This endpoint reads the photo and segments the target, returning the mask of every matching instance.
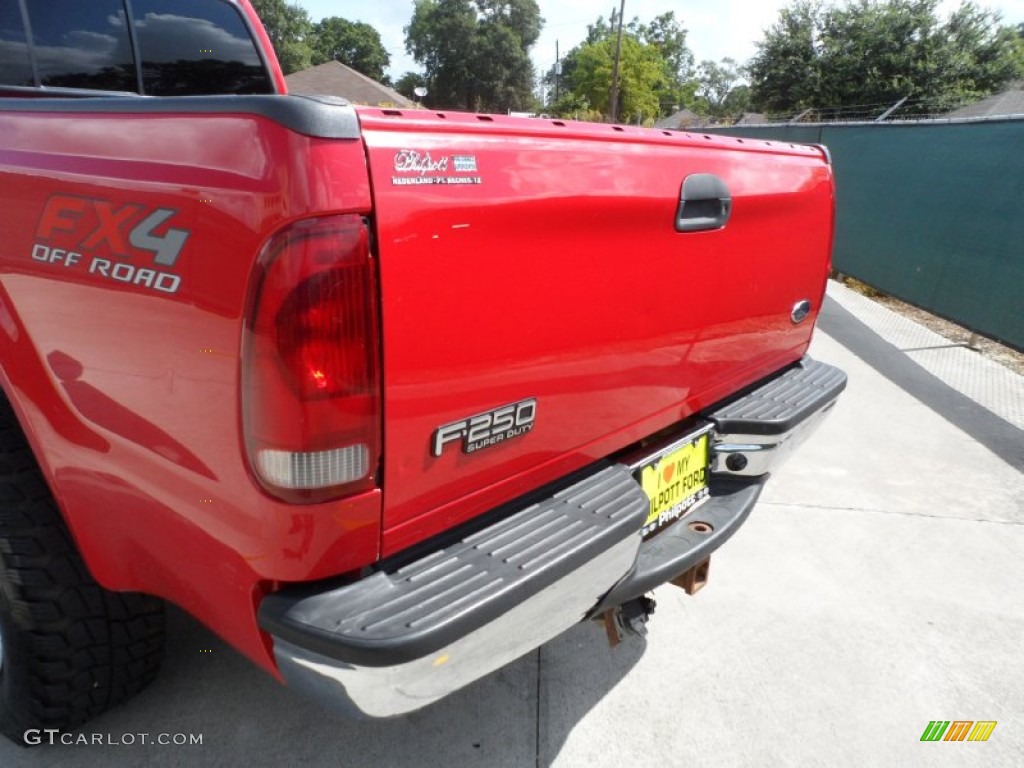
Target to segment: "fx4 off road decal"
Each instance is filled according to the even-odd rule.
[[[526,434],[532,430],[536,418],[537,402],[531,398],[441,426],[434,431],[431,454],[436,457],[441,456],[447,444],[457,441],[461,442],[462,452],[468,454]]]
[[[183,279],[174,269],[191,234],[189,230],[172,226],[180,212],[172,208],[156,208],[137,203],[118,203],[102,199],[56,194],[48,199],[37,225],[31,257],[34,261],[82,271],[92,276],[169,294],[178,293]]]

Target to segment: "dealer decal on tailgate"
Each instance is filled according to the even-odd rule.
[[[659,531],[682,517],[709,496],[708,479],[708,433],[704,432],[681,443],[654,459],[640,470],[639,477],[642,487],[650,502],[650,509],[641,534],[646,537]]]
[[[393,166],[396,175],[392,177],[392,184],[400,186],[441,185],[480,185],[483,179],[478,175],[477,159],[475,155],[443,155],[435,158],[429,152],[409,149],[403,149],[395,154]]]

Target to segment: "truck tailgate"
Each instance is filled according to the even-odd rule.
[[[832,231],[833,178],[824,151],[812,147],[560,121],[364,109],[359,113],[371,171],[382,298],[384,395],[384,555],[391,553],[659,431],[799,358],[806,349],[824,289]],[[507,405],[528,402],[524,429],[506,430],[509,439],[471,441],[466,434],[438,442],[437,429]],[[688,187],[690,224],[677,222],[684,181],[699,175]],[[807,299],[813,308],[805,322],[793,322],[794,306]]]

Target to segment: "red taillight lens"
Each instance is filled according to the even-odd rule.
[[[374,383],[375,369],[368,365],[369,346],[375,334],[376,318],[363,293],[373,285],[367,285],[366,264],[349,264],[336,266],[306,279],[292,291],[274,318],[274,327],[266,329],[276,334],[278,350],[285,369],[302,397],[309,399],[335,397],[341,395],[366,393]],[[323,246],[306,239],[302,247]],[[343,243],[365,249],[365,243]],[[318,253],[311,256],[318,261]]]
[[[374,487],[380,451],[378,315],[375,273],[366,222],[354,214],[300,221],[274,236],[261,253],[255,274],[242,351],[242,392],[243,426],[249,459],[261,483],[273,494],[291,501],[316,502]]]

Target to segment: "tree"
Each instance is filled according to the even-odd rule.
[[[817,99],[821,63],[817,46],[822,13],[821,3],[813,0],[800,0],[789,7],[781,9],[779,21],[766,32],[764,40],[756,44],[758,51],[749,65],[752,101],[756,109],[773,112],[794,111],[806,108]]]
[[[740,70],[733,58],[723,58],[720,63],[708,60],[702,61],[698,69],[698,83],[697,94],[706,104],[708,113],[714,116],[723,116],[726,112],[726,103],[741,76]]]
[[[723,115],[735,117],[739,117],[750,109],[750,89],[749,85],[744,84],[734,86],[729,92],[725,99],[723,106]]]
[[[352,22],[340,17],[326,17],[314,25],[314,37],[312,47],[312,63],[315,65],[334,60],[338,61],[373,79],[386,84],[391,84],[384,70],[390,65],[390,57],[383,45],[379,34],[375,28],[363,22]]]
[[[426,79],[423,74],[409,71],[405,73],[395,82],[394,87],[397,92],[410,99],[415,101],[419,101],[419,97],[415,94],[415,89],[419,87],[426,87]]]
[[[428,102],[433,106],[447,107],[460,106],[470,110],[473,97],[472,48],[475,43],[477,20],[475,11],[470,0],[416,0],[410,25],[405,28],[407,52],[424,68],[429,84]]]
[[[687,32],[675,18],[674,12],[670,11],[656,17],[649,24],[641,24],[636,18],[630,25],[630,30],[634,32],[641,43],[652,47],[657,50],[664,62],[664,77],[655,87],[655,92],[659,102],[659,113],[671,111],[673,107],[693,104],[697,87],[694,69],[694,57],[686,43]]]
[[[812,108],[837,116],[871,117],[904,97],[909,97],[902,114],[922,114],[946,111],[965,101],[981,98],[1024,73],[1024,57],[1017,29],[1001,25],[999,15],[966,1],[944,21],[938,15],[939,0],[846,0],[844,5],[832,7],[815,0],[799,0],[780,12],[779,21],[767,31],[749,68],[752,103],[765,112],[793,113]]]
[[[686,31],[675,18],[674,12],[668,12],[645,24],[637,17],[624,27],[620,69],[618,113],[624,121],[632,121],[639,114],[642,121],[650,121],[679,107],[693,105],[697,85],[693,75],[693,56],[686,44]],[[618,15],[614,11],[610,20],[600,17],[588,27],[587,37],[582,43],[569,51],[562,61],[561,84],[564,88],[562,98],[547,109],[557,114],[574,116],[581,111],[586,112],[592,109],[608,114]],[[552,68],[542,79],[549,89],[553,86],[555,74]]]
[[[282,71],[287,74],[308,68],[311,64],[312,54],[310,40],[313,30],[308,13],[297,5],[289,3],[284,0],[252,0],[252,4],[263,24],[273,45]]]
[[[539,36],[543,21],[536,0],[416,0],[412,19],[405,29],[407,51],[424,67],[428,90],[427,103],[433,107],[454,107],[468,110],[505,112],[532,106],[534,73],[528,52]]]
[[[666,62],[667,70],[672,78],[681,81],[691,78],[693,73],[694,57],[686,42],[687,32],[676,19],[673,10],[655,17],[649,24],[642,24],[635,18],[628,27],[635,33],[640,41],[657,48]]]
[[[617,112],[624,122],[630,122],[638,115],[642,121],[659,117],[660,107],[657,90],[664,77],[664,62],[654,47],[642,45],[633,35],[623,34],[619,68],[619,102]],[[606,114],[610,113],[610,90],[615,50],[615,38],[609,37],[599,42],[583,45],[577,53],[571,81],[570,94],[585,96],[592,108]]]

